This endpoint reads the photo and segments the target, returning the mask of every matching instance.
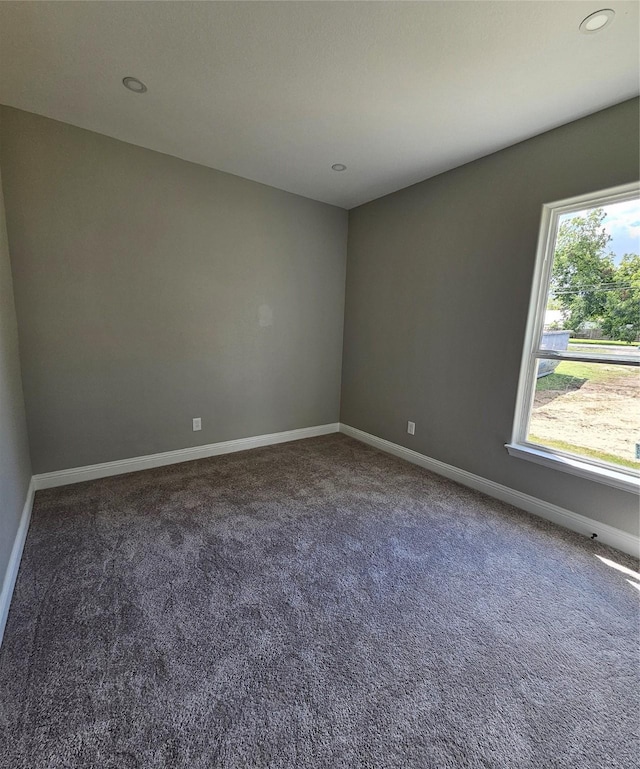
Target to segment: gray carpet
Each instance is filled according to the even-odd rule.
[[[337,434],[38,493],[0,658],[0,766],[33,769],[60,767],[234,769],[441,769],[465,767],[638,767],[640,697],[638,590],[596,554],[637,570],[630,558]]]

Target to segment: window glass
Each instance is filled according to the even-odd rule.
[[[640,470],[640,376],[638,368],[631,366],[540,359],[527,440],[532,443],[577,455],[583,458]]]
[[[609,468],[635,474],[640,470],[640,281],[640,200],[636,188],[634,192],[613,191],[592,196],[592,203],[575,204],[571,201],[547,206],[542,241],[548,250],[539,256],[538,281],[533,293],[536,320],[532,323],[521,383],[519,409],[514,430],[514,443],[533,445]]]
[[[543,329],[539,344],[540,349],[566,350],[571,347],[597,344],[585,349],[600,352],[603,344],[608,345],[607,353],[615,351],[611,342],[630,346],[626,353],[638,352],[637,346],[640,338],[640,199],[633,198],[622,202],[588,208],[575,212],[561,214],[558,219]]]

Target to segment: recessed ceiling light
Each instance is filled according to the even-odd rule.
[[[579,27],[580,31],[585,34],[592,34],[601,30],[611,23],[615,15],[614,11],[610,9],[602,9],[591,14],[583,20]]]
[[[128,76],[123,78],[122,82],[125,87],[130,90],[136,93],[145,93],[147,89],[146,85],[135,77]]]
[[[332,170],[337,171],[345,171],[347,167],[347,166],[341,163],[336,163],[331,166]]]

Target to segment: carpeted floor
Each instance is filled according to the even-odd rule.
[[[0,767],[27,769],[68,767],[170,769],[442,769],[466,767],[625,767],[638,767],[640,694],[638,590],[628,583],[631,577],[597,558],[597,554],[637,571],[634,560],[337,434],[38,493],[0,658]]]

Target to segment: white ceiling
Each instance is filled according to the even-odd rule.
[[[346,208],[357,205],[638,94],[639,8],[638,2],[453,1],[433,2],[0,2],[0,102]],[[579,21],[604,5],[617,11],[613,24],[595,35],[579,34]],[[144,96],[128,92],[120,82],[128,74],[143,80],[149,88]],[[331,164],[341,162],[349,168],[340,174],[331,170]]]

